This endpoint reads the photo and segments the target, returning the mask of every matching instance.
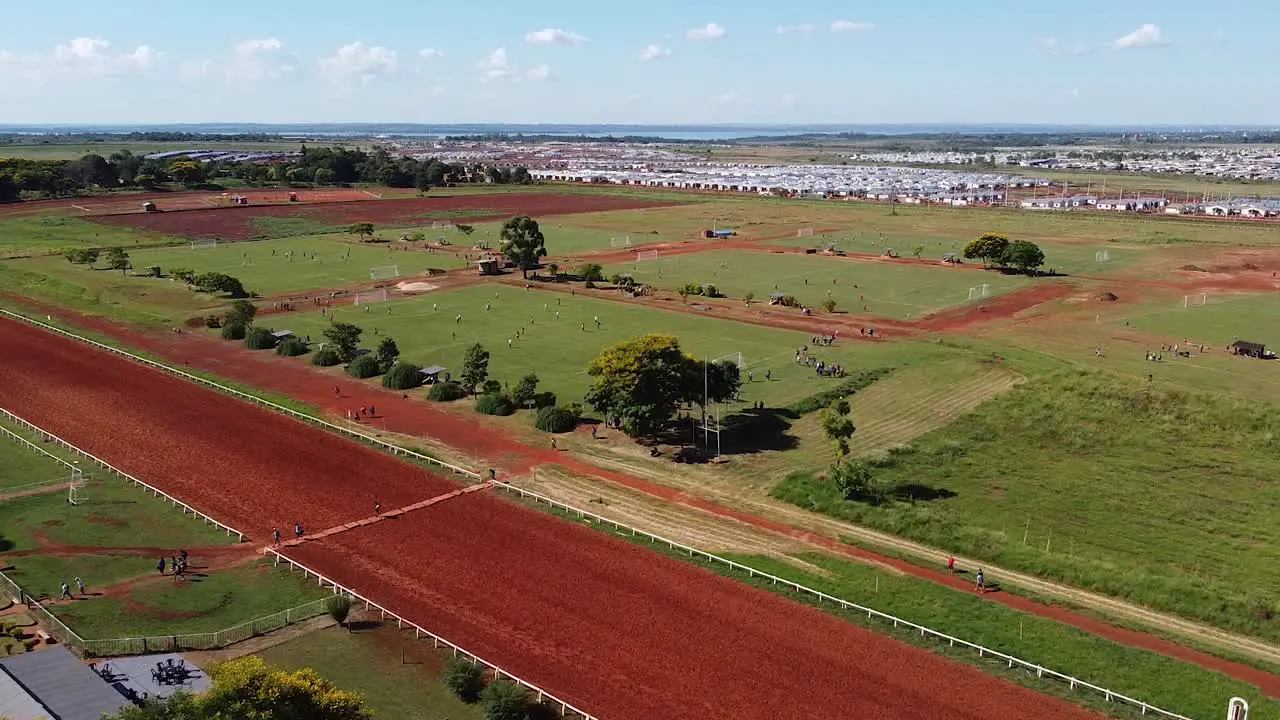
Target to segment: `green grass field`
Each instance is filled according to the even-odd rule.
[[[932,582],[818,554],[805,554],[798,558],[817,570],[808,573],[783,560],[761,557],[730,557],[744,564],[857,603],[1052,669],[1190,717],[1214,717],[1234,695],[1249,698],[1253,711],[1268,717],[1280,711],[1280,702],[1266,699],[1259,689],[1194,665],[1151,652],[1128,647],[1054,621],[1023,613],[969,593],[949,589]],[[1027,686],[1042,690],[1053,687],[1066,692],[1066,688],[1026,677]],[[849,620],[867,625],[865,615],[848,613]],[[868,626],[884,633],[884,623],[872,623]],[[1080,700],[1087,696],[1077,691],[1069,696]],[[947,654],[962,658],[965,650]],[[966,660],[974,663],[977,655],[970,653]],[[924,646],[941,649],[940,645],[925,642]]]
[[[69,482],[71,470],[64,465],[44,455],[40,454],[6,435],[0,438],[0,451],[3,455],[4,462],[0,467],[0,494],[17,491],[22,489]],[[29,437],[13,426],[7,423],[0,423],[0,426],[40,445],[39,441]]]
[[[637,281],[672,291],[686,284],[714,284],[722,295],[738,300],[750,291],[758,301],[766,301],[774,291],[792,295],[820,315],[822,302],[829,297],[835,300],[837,311],[896,318],[915,318],[967,302],[969,287],[989,284],[992,297],[1028,284],[1030,278],[939,266],[935,268],[896,264],[891,260],[859,260],[832,257],[731,250],[723,252],[673,256],[606,268],[606,274],[631,274]]]
[[[1226,346],[1236,339],[1266,343],[1280,342],[1275,330],[1280,326],[1280,294],[1207,293],[1207,303],[1184,307],[1179,298],[1157,304],[1153,302],[1137,306],[1125,317],[1133,328],[1166,336],[1172,342],[1180,342],[1185,338],[1197,343],[1211,346],[1213,353],[1221,354]],[[1190,302],[1203,303],[1205,298],[1193,297]]]
[[[122,246],[127,249],[142,244],[148,245],[173,242],[178,239],[162,235],[94,223],[75,218],[55,215],[37,215],[0,220],[0,258],[57,253],[76,248]]]
[[[377,717],[404,720],[481,720],[483,713],[480,705],[467,705],[456,699],[442,683],[443,660],[426,642],[413,640],[388,626],[349,633],[339,628],[331,628],[311,633],[262,651],[259,655],[268,663],[287,670],[309,668],[344,690],[361,693]]]
[[[675,234],[658,232],[639,222],[630,223],[614,220],[609,217],[622,213],[598,213],[571,216],[566,218],[556,217],[546,219],[540,222],[540,228],[544,235],[547,253],[553,259],[580,254],[609,252],[627,248],[622,239],[629,238],[632,247],[650,244],[671,242],[682,238]],[[468,240],[455,231],[445,233],[453,243],[469,245],[478,242],[485,242],[491,248],[499,247],[502,222],[476,223],[474,233]],[[423,230],[431,241],[441,232],[432,230],[428,227]],[[619,243],[616,247],[610,242],[617,238]]]
[[[793,474],[774,489],[775,496],[802,506],[1026,572],[1060,580],[1274,641],[1280,634],[1274,619],[1280,576],[1269,569],[1280,566],[1280,487],[1275,484],[1280,413],[1239,401],[1195,396],[1142,386],[1107,375],[1065,371],[1031,380],[909,446],[872,458],[877,479],[921,499],[877,506],[844,500],[832,486],[809,475]]]
[[[258,560],[251,564],[205,572],[178,583],[153,573],[131,588],[126,597],[94,597],[54,606],[53,613],[85,639],[102,639],[214,632],[267,616],[323,598],[331,594],[282,568],[273,567],[268,560]]]
[[[678,336],[686,353],[712,358],[742,352],[756,382],[744,383],[742,394],[746,404],[761,399],[771,406],[783,405],[823,389],[836,381],[817,377],[812,369],[794,363],[795,349],[809,342],[810,335],[559,293],[529,291],[505,286],[500,288],[472,287],[382,304],[337,306],[330,315],[338,321],[355,323],[364,329],[363,345],[373,349],[381,336],[394,336],[406,360],[422,365],[443,365],[457,374],[465,348],[478,341],[491,352],[490,376],[513,383],[529,371],[538,373],[542,389],[555,392],[562,401],[580,400],[588,387],[587,363],[604,347],[650,331]],[[896,358],[929,350],[896,344],[846,343],[816,351],[817,358],[844,364],[850,371],[894,365]],[[271,318],[272,325],[318,341],[329,320],[316,312]],[[514,334],[523,327],[527,334],[517,341]],[[765,370],[772,370],[772,381],[764,382]],[[458,312],[464,317],[461,323],[454,323]],[[595,318],[599,317],[603,327],[596,329]]]

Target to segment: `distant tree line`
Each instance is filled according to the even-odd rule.
[[[288,139],[278,135],[253,133],[217,134],[165,131],[114,133],[77,133],[32,135],[24,133],[0,133],[0,145],[52,145],[136,142],[192,142],[243,143],[284,142]]]
[[[526,168],[452,164],[431,157],[422,160],[393,156],[384,149],[367,151],[334,147],[308,148],[304,145],[300,155],[274,163],[228,162],[205,163],[185,157],[150,159],[122,150],[105,157],[98,154],[88,154],[77,160],[0,159],[0,203],[16,202],[25,197],[63,197],[77,195],[94,189],[147,188],[173,183],[191,187],[229,176],[252,186],[271,184],[290,186],[372,184],[398,188],[416,188],[422,191],[452,183],[528,184],[533,180]]]

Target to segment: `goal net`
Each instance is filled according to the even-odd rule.
[[[191,241],[191,245],[192,249],[211,248],[216,247],[218,243],[217,238],[206,238],[204,239],[196,239]]]
[[[970,287],[969,292],[968,299],[971,300],[986,298],[990,296],[990,284],[985,284],[975,287]]]
[[[449,229],[453,228],[453,223],[450,221],[433,221],[431,225],[432,229]]]
[[[68,502],[72,505],[79,505],[88,498],[83,493],[86,483],[82,470],[78,467],[74,467],[71,472],[71,477],[68,486]]]
[[[388,293],[386,289],[377,290],[357,293],[354,296],[354,305],[365,305],[388,301]]]
[[[624,236],[622,237],[614,237],[610,238],[610,244],[612,248],[625,247],[631,247],[631,241],[629,236]]]
[[[1208,293],[1199,293],[1195,294],[1184,296],[1184,308],[1207,305]]]
[[[1109,252],[1106,250],[1100,250],[1095,253],[1095,262],[1102,263],[1110,261]]]
[[[710,362],[714,363],[727,362],[732,362],[741,370],[747,369],[747,363],[745,355],[740,352],[735,352],[715,358]]]
[[[797,230],[796,235],[798,237],[811,237],[815,234],[813,228],[801,228]]]
[[[400,272],[397,265],[374,267],[370,269],[370,278],[375,281],[400,277]]]
[[[659,251],[655,250],[649,251],[640,251],[636,253],[636,262],[638,263],[646,261],[657,261],[659,258]]]

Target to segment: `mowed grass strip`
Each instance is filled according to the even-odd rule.
[[[1167,338],[1167,343],[1209,345],[1211,354],[1220,355],[1226,352],[1226,347],[1236,339],[1280,346],[1280,335],[1276,331],[1280,326],[1280,294],[1235,293],[1207,291],[1186,298],[1180,297],[1168,297],[1158,301],[1147,301],[1127,309],[1125,320],[1131,327]],[[1170,357],[1166,353],[1167,362],[1180,362]],[[1203,357],[1197,348],[1194,355]],[[1261,371],[1274,371],[1270,366]]]
[[[545,237],[545,246],[551,261],[573,255],[612,252],[643,245],[670,242],[687,238],[676,234],[660,232],[640,222],[631,224],[619,223],[614,226],[601,227],[592,225],[609,221],[599,219],[622,213],[614,212],[539,219],[539,227]],[[426,234],[428,241],[433,241],[439,236],[444,236],[452,242],[461,244],[484,243],[491,249],[500,247],[502,222],[487,222],[474,225],[475,229],[470,237],[465,236],[455,230],[433,229],[428,226],[417,230]],[[465,224],[465,219],[454,221]],[[630,245],[624,243],[629,237]],[[639,211],[620,211],[629,213]]]
[[[179,582],[154,572],[130,588],[123,597],[112,595],[88,598],[54,606],[53,613],[86,640],[217,632],[332,595],[281,567],[272,566],[266,559],[226,569],[200,570],[198,557],[192,557],[196,573]]]
[[[71,478],[71,470],[65,465],[47,456],[4,434],[0,438],[0,457],[4,458],[0,465],[0,495],[17,490],[69,482]],[[44,445],[39,440],[22,432],[15,426],[8,423],[0,422],[0,427],[15,433],[38,446]]]
[[[342,689],[360,693],[377,717],[396,718],[404,720],[481,720],[483,713],[480,704],[467,705],[456,698],[442,683],[443,656],[432,649],[430,643],[400,634],[394,627],[387,626],[369,630],[361,629],[354,632],[335,627],[309,633],[262,651],[259,655],[269,664],[288,670],[309,668]]]
[[[741,563],[826,593],[1043,666],[1189,717],[1214,717],[1232,696],[1248,697],[1252,711],[1266,718],[1280,713],[1280,702],[1265,697],[1258,688],[1188,663],[1144,650],[1128,647],[1061,623],[1014,610],[971,593],[958,591],[921,579],[887,572],[874,567],[814,553],[796,557],[817,570],[809,573],[784,560],[757,556],[728,556]],[[865,614],[836,612],[880,632],[888,632],[886,623],[866,620]],[[1026,676],[1023,685],[1042,690],[1052,687],[1067,690],[1050,679],[1042,681]],[[973,662],[980,662],[975,652],[957,649],[946,653]],[[1077,690],[1071,696],[1097,703],[1103,699]],[[920,644],[942,650],[946,645],[924,641]],[[830,604],[819,606],[832,612]]]
[[[127,249],[140,245],[150,245],[174,242],[179,239],[154,233],[149,233],[93,223],[79,218],[52,214],[0,219],[0,258],[57,253],[80,248],[97,248],[119,246]]]
[[[789,294],[821,316],[823,302],[829,298],[836,302],[836,311],[900,319],[916,319],[934,312],[969,302],[969,288],[989,284],[990,298],[1031,283],[1031,278],[955,268],[896,264],[891,260],[867,260],[788,253],[782,254],[730,249],[721,252],[663,256],[609,267],[605,274],[631,274],[636,281],[673,291],[687,284],[714,285],[721,294],[738,301],[750,292],[757,301],[768,302],[771,293]]]
[[[492,285],[470,287],[381,304],[335,306],[329,314],[334,320],[354,323],[364,329],[363,346],[374,349],[382,337],[394,337],[405,359],[424,366],[442,365],[458,376],[465,348],[478,342],[491,352],[490,376],[512,384],[526,373],[535,372],[541,380],[540,389],[554,391],[562,401],[580,400],[589,386],[588,363],[605,347],[648,332],[676,335],[686,353],[711,359],[742,352],[748,367],[745,373],[741,407],[758,400],[776,408],[833,386],[838,380],[818,377],[812,368],[794,363],[795,350],[811,340],[808,334],[743,324],[720,319],[559,293]],[[895,365],[895,359],[913,354],[916,345],[842,342],[831,348],[814,348],[811,354],[827,362],[842,364],[850,371]],[[270,325],[320,342],[330,319],[314,311],[269,318]],[[766,371],[773,373],[770,382],[765,380]],[[755,380],[748,383],[747,371]]]
[[[1099,373],[1060,371],[1026,382],[941,429],[874,460],[876,477],[896,487],[912,487],[915,499],[877,506],[845,500],[835,487],[807,473],[792,474],[774,489],[774,496],[797,505],[1035,575],[1058,580],[1269,640],[1280,638],[1280,576],[1274,570],[1280,563],[1280,485],[1274,481],[1280,462],[1280,413],[1247,402],[1169,391]]]

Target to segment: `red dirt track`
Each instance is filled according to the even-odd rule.
[[[585,528],[480,492],[289,551],[301,561],[603,719],[929,718],[1032,718],[1049,720],[1097,717],[1086,711],[857,627],[845,621]],[[457,486],[410,465],[281,416],[14,321],[0,320],[0,404],[258,538],[296,519],[315,529],[365,517],[375,498],[393,508],[447,492]]]
[[[255,205],[148,213],[141,212],[98,216],[91,219],[97,222],[185,237],[216,237],[228,240],[250,239],[260,231],[253,224],[253,218],[304,218],[332,224],[336,226],[368,221],[379,227],[415,225],[434,215],[436,219],[447,220],[450,213],[467,213],[454,219],[458,222],[481,222],[525,214],[540,217],[564,214],[637,209],[676,204],[669,201],[648,201],[601,195],[561,194],[549,193],[516,193],[419,197],[365,202],[333,202],[318,204]],[[165,205],[157,201],[163,211]]]

